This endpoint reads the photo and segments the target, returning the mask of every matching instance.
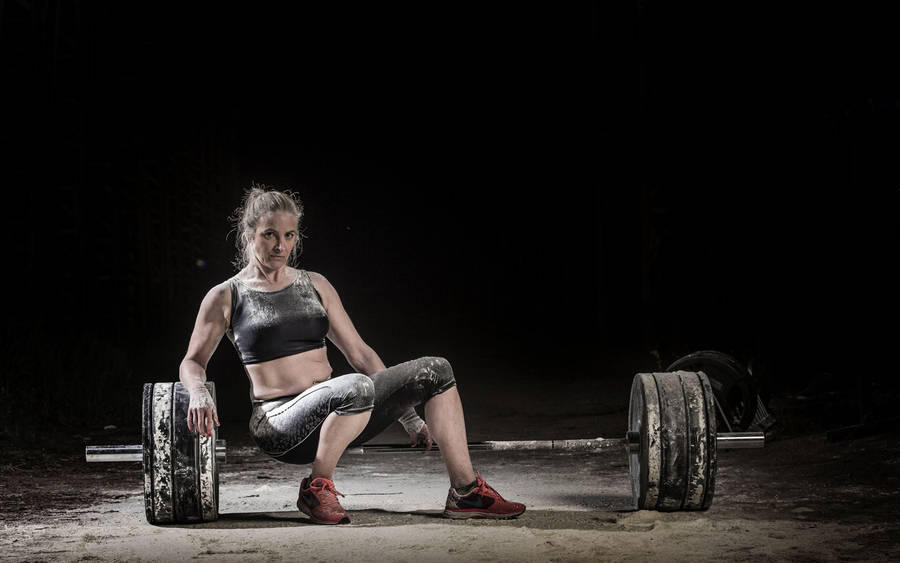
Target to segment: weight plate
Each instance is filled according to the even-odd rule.
[[[153,494],[152,457],[153,447],[153,384],[147,383],[143,385],[142,406],[142,439],[143,461],[144,489],[144,501],[147,521],[152,524],[155,523],[155,520],[152,508],[154,503],[152,502]]]
[[[151,452],[152,492],[151,499],[152,523],[168,523],[174,521],[172,482],[172,466],[173,468],[171,435],[172,425],[172,383],[158,383],[153,386],[152,409],[152,445]]]
[[[637,433],[640,437],[640,447],[635,451],[629,450],[628,457],[631,482],[633,503],[636,509],[655,509],[659,494],[660,472],[660,428],[659,403],[655,381],[651,374],[636,374],[633,380],[629,403],[629,422],[628,431]]]
[[[176,383],[173,387],[172,451],[173,503],[174,521],[183,523],[201,520],[198,461],[198,435],[189,431],[185,418],[187,413],[190,400],[189,394],[182,384]]]
[[[711,504],[714,496],[717,467],[717,413],[714,401],[714,394],[709,380],[704,372],[698,372],[699,381],[700,381],[705,403],[705,409],[707,424],[707,479],[706,490],[701,509],[706,510]]]
[[[679,371],[677,374],[680,380],[686,408],[686,426],[688,442],[687,458],[688,474],[685,493],[681,509],[686,510],[699,510],[704,508],[704,502],[708,492],[710,479],[709,466],[709,434],[710,430],[707,403],[701,378],[706,378],[702,373]]]
[[[629,468],[635,509],[668,511],[681,510],[702,510],[709,507],[713,499],[716,467],[716,432],[713,393],[708,380],[703,373],[681,372],[670,373],[637,374],[633,381],[629,403],[629,434],[635,433],[640,436],[640,447],[628,450]]]
[[[678,510],[683,507],[687,485],[690,461],[687,415],[687,410],[680,376],[676,373],[654,373],[660,405],[661,437],[661,468],[660,491],[657,509],[665,511]]]
[[[753,421],[758,403],[757,398],[758,390],[756,381],[748,371],[733,357],[717,351],[705,350],[692,353],[680,358],[667,367],[667,371],[672,372],[681,370],[693,372],[704,372],[707,376],[721,411],[716,411],[722,426],[732,432],[748,430]]]
[[[206,521],[215,521],[218,517],[218,476],[216,452],[217,428],[214,424],[212,436],[199,438],[198,465],[201,520]],[[214,404],[216,404],[216,396],[214,382],[207,382],[206,386],[210,393]]]
[[[180,523],[217,520],[218,515],[218,477],[215,454],[216,430],[211,437],[203,437],[188,431],[186,419],[190,400],[189,393],[181,383],[157,383],[144,385],[143,409],[144,488],[146,518],[151,524]],[[206,386],[215,402],[215,391],[213,382],[207,382]]]

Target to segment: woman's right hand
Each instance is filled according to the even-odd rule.
[[[189,391],[190,397],[187,419],[189,432],[199,431],[202,436],[211,436],[215,426],[220,426],[214,402],[204,383],[206,379],[205,367],[226,331],[230,311],[231,295],[229,282],[226,281],[210,289],[201,304],[186,354],[179,367],[179,379]]]
[[[217,427],[220,425],[215,404],[207,388],[204,386],[190,390],[190,399],[187,420],[188,428],[190,432],[198,431],[203,436],[213,436],[213,423]]]

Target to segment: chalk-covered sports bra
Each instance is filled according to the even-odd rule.
[[[325,346],[325,337],[329,329],[329,321],[320,296],[306,271],[300,270],[295,280],[288,286],[278,291],[264,291],[252,289],[235,276],[230,279],[232,302],[230,326],[226,333],[240,355],[243,365],[259,363]]]

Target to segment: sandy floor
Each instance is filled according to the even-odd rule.
[[[527,503],[528,512],[513,521],[448,521],[439,517],[447,485],[438,454],[384,454],[343,457],[336,481],[353,524],[330,528],[311,524],[293,506],[300,469],[256,456],[231,456],[221,476],[220,520],[196,525],[150,526],[144,519],[140,464],[86,464],[76,456],[38,455],[13,452],[0,473],[0,558],[4,561],[111,561],[196,559],[218,561],[281,560],[328,561],[474,561],[748,560],[900,560],[900,444],[895,433],[830,444],[821,433],[772,441],[764,450],[721,451],[715,503],[707,512],[662,513],[632,510],[625,457],[620,451],[585,454],[475,452],[472,460],[485,477],[507,497]]]

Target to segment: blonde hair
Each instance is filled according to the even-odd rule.
[[[288,259],[288,264],[295,267],[297,262],[297,258],[302,251],[302,235],[300,231],[300,225],[303,214],[303,205],[296,194],[288,190],[281,191],[266,185],[253,182],[250,187],[245,193],[240,206],[236,208],[233,214],[229,219],[233,222],[237,236],[235,242],[237,253],[233,265],[240,271],[252,261],[253,255],[253,247],[252,243],[260,218],[269,213],[278,212],[287,212],[296,216],[298,233],[297,240]]]

